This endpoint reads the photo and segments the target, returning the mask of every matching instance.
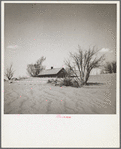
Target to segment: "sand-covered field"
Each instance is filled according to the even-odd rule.
[[[37,78],[31,78],[19,81],[15,81],[12,83],[4,82],[4,113],[7,114],[115,114],[116,112],[116,75],[114,74],[102,74],[104,75],[99,75],[91,76],[88,82],[89,84],[88,85],[81,88],[68,87],[62,86],[62,87],[51,85],[53,84],[47,84],[47,79]]]

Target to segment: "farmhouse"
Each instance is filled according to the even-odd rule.
[[[51,69],[48,69],[44,70],[38,74],[38,77],[57,77],[61,78],[65,77],[66,73],[66,70],[63,68],[55,68],[51,67]]]

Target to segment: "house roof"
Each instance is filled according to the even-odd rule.
[[[78,78],[80,75],[80,74],[79,70],[75,70],[75,73],[72,72],[70,76],[75,77],[76,77],[77,74]],[[76,72],[76,75],[75,74]]]
[[[56,74],[63,69],[65,68],[54,68],[52,69],[48,69],[44,70],[38,74],[38,76],[45,75],[52,75]]]

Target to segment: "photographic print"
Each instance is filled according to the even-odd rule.
[[[119,38],[120,30],[120,20],[119,16],[120,12],[120,2],[116,1],[65,1],[8,1],[3,1],[1,5],[2,36],[1,40],[2,46],[2,54],[1,56],[2,62],[1,66],[2,70],[2,85],[1,90],[2,94],[1,107],[2,129],[1,138],[2,138],[1,143],[3,148],[15,148],[19,147],[24,148],[56,147],[99,148],[116,148],[120,146],[120,128],[119,130],[120,123],[119,116],[120,106],[119,97],[120,92],[119,79],[120,72],[119,68],[120,54],[120,42]]]
[[[117,39],[116,33],[117,25],[117,4],[71,4],[41,3],[34,3],[5,3],[4,12],[4,114],[116,114],[116,85],[117,63],[116,54],[117,56],[117,49],[116,45]]]

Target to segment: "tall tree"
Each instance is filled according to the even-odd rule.
[[[100,51],[98,50],[94,47],[92,49],[90,48],[87,50],[86,51],[82,50],[80,46],[79,47],[79,48],[77,52],[75,53],[70,53],[70,56],[72,60],[73,61],[67,60],[65,62],[66,65],[75,76],[75,77],[79,83],[81,85],[79,86],[86,84],[89,78],[90,74],[90,73],[92,70],[92,69],[100,67],[102,62],[104,59],[104,55],[99,56],[99,54],[97,57],[97,53]]]
[[[43,66],[43,62],[44,62],[46,58],[42,56],[41,58],[37,60],[35,64],[28,64],[27,67],[27,71],[30,76],[34,77],[38,75],[45,67]]]

